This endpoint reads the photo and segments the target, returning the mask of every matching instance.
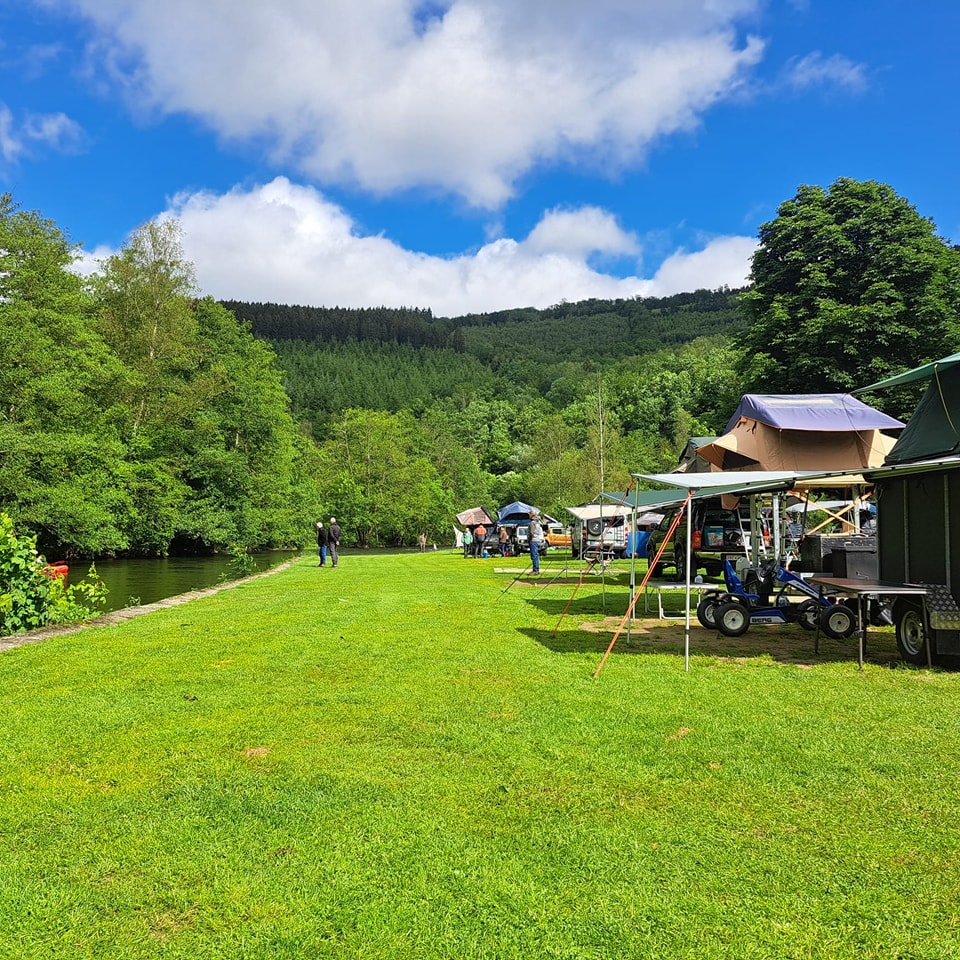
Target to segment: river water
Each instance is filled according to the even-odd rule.
[[[180,557],[137,559],[103,560],[96,562],[96,569],[109,591],[103,613],[134,605],[145,605],[186,592],[210,587],[232,576],[231,558],[228,554],[205,557]],[[272,551],[252,556],[258,570],[263,571],[298,555],[295,551]],[[68,583],[77,583],[86,576],[90,563],[81,561],[72,561]]]

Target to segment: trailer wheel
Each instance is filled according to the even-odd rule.
[[[715,609],[714,614],[718,630],[726,636],[737,637],[743,635],[748,629],[750,625],[750,612],[746,605],[738,601],[728,601]]]
[[[824,609],[820,617],[820,626],[824,633],[832,639],[844,639],[848,637],[854,632],[856,625],[856,619],[854,613],[845,604],[834,604]]]
[[[927,665],[927,631],[921,607],[916,603],[905,600],[898,600],[894,608],[896,639],[898,650],[903,660],[914,665]]]

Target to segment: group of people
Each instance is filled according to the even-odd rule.
[[[471,529],[467,528],[463,535],[463,541],[464,557],[482,558],[484,554],[486,537],[488,532],[486,526],[481,523]]]
[[[335,518],[331,516],[329,526],[325,527],[321,520],[316,523],[319,560],[319,567],[325,567],[329,556],[332,567],[338,566],[338,550],[342,537],[342,530]]]
[[[532,571],[535,575],[540,573],[540,555],[546,543],[538,510],[530,510],[528,525]],[[485,552],[488,529],[481,523],[472,528],[467,528],[462,536],[464,557],[482,558]],[[506,525],[500,525],[497,531],[497,549],[500,557],[505,557],[516,551],[517,547],[513,540],[510,527]]]

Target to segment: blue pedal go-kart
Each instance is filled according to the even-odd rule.
[[[819,591],[796,574],[777,563],[771,563],[756,571],[750,571],[745,585],[737,575],[730,561],[724,560],[725,590],[709,591],[697,606],[696,614],[700,623],[708,629],[716,629],[727,636],[741,636],[753,624],[774,624],[795,623],[812,632],[819,627],[830,638],[843,639],[851,635],[857,627],[856,615],[851,608],[831,597],[821,595]],[[792,590],[807,597],[796,604],[787,593]]]

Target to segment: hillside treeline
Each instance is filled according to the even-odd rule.
[[[722,331],[736,323],[733,293],[701,291],[675,299],[562,304],[544,311],[521,310],[457,318],[434,318],[428,310],[320,310],[271,304],[218,303],[197,294],[191,265],[183,260],[176,222],[148,223],[92,276],[83,279],[71,270],[77,251],[57,225],[3,197],[0,209],[0,505],[52,557],[253,549],[309,542],[317,516],[338,515],[352,541],[363,544],[412,544],[420,530],[438,542],[450,541],[452,515],[467,507],[525,499],[552,511],[595,497],[602,487],[624,489],[633,470],[669,468],[689,435],[721,427],[738,395],[731,344]]]
[[[887,185],[841,179],[827,190],[803,186],[761,230],[748,291],[697,291],[670,297],[570,303],[448,318],[413,309],[331,309],[199,299],[174,222],[150,223],[85,281],[69,269],[77,253],[56,225],[0,197],[0,506],[52,554],[154,553],[288,545],[311,540],[316,517],[337,515],[351,541],[362,544],[413,544],[421,530],[436,542],[450,542],[452,515],[476,504],[495,508],[518,498],[562,516],[563,508],[627,486],[633,473],[669,470],[690,437],[721,432],[744,392],[776,393],[845,390],[960,350],[960,252],[935,235],[933,225]],[[895,414],[908,417],[916,397],[893,391],[866,399]]]

